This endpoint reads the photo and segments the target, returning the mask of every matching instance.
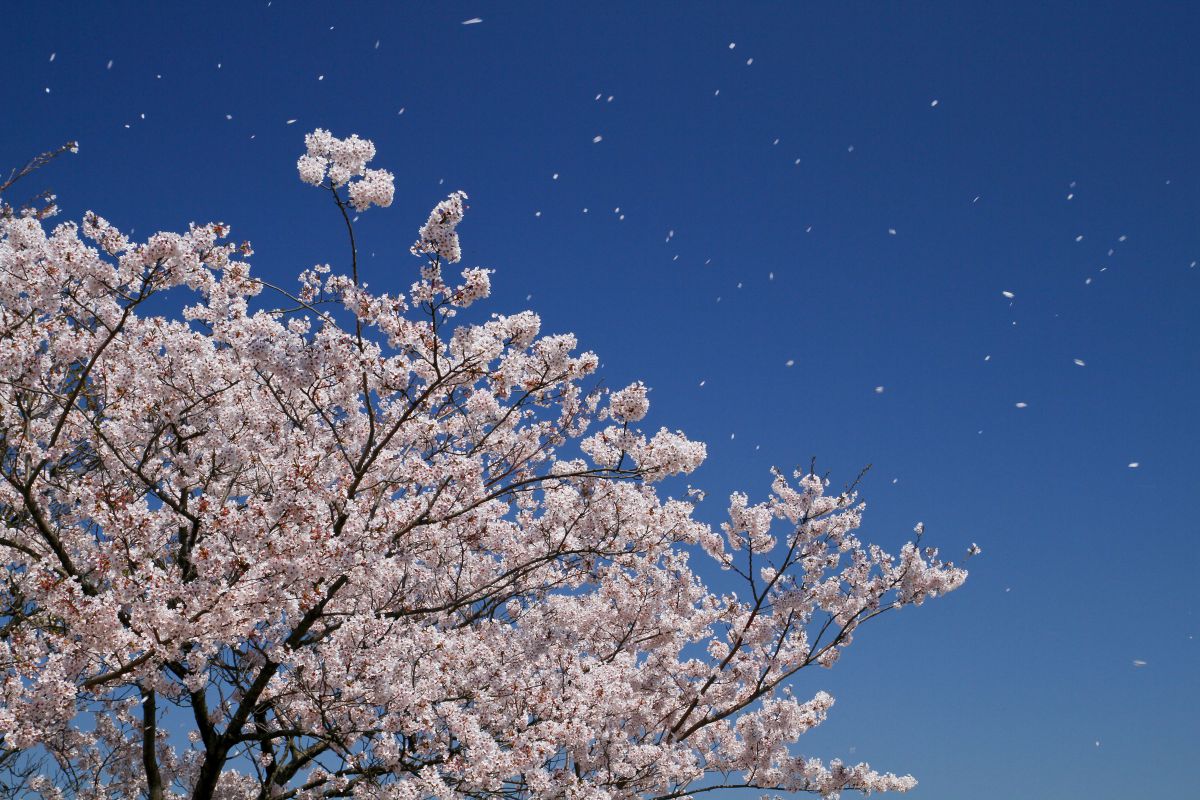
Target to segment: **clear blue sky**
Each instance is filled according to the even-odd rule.
[[[1200,621],[1197,617],[1200,343],[1200,6],[1186,3],[878,3],[813,5],[793,3],[255,3],[4,3],[0,96],[0,165],[77,138],[82,150],[43,173],[26,188],[54,187],[71,218],[91,208],[140,235],[220,219],[256,246],[255,269],[277,280],[346,254],[336,212],[295,174],[304,132],[318,126],[372,138],[398,182],[395,206],[365,214],[358,228],[371,285],[404,290],[417,266],[406,250],[431,206],[453,188],[469,191],[472,206],[461,229],[466,262],[495,267],[493,311],[534,307],[550,331],[572,330],[602,357],[610,386],[640,377],[653,387],[651,424],[679,427],[710,444],[710,460],[693,481],[710,491],[701,514],[717,523],[731,488],[763,496],[771,467],[818,462],[846,481],[868,462],[866,536],[896,547],[920,519],[930,541],[957,558],[973,541],[984,549],[960,593],[866,628],[835,670],[810,673],[799,687],[839,697],[828,724],[805,738],[805,750],[917,774],[920,800],[1178,797],[1195,791],[1200,772]]]

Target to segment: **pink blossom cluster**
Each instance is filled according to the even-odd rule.
[[[307,152],[298,159],[297,166],[301,181],[318,187],[327,177],[334,189],[348,184],[349,201],[360,213],[373,205],[386,207],[391,205],[394,195],[394,175],[386,170],[367,168],[366,164],[375,157],[375,147],[372,141],[353,135],[345,139],[338,139],[328,131],[319,128],[305,136]]]
[[[616,421],[626,423],[638,422],[645,417],[649,409],[649,404],[646,387],[642,382],[638,381],[612,394],[609,403],[611,416]]]
[[[436,256],[446,263],[456,263],[461,260],[461,251],[456,228],[463,218],[465,210],[463,202],[468,197],[464,191],[455,191],[433,209],[426,223],[421,227],[417,241],[411,246],[411,251],[416,255],[426,254]]]
[[[912,542],[895,557],[856,538],[864,506],[811,472],[776,473],[766,500],[735,493],[719,529],[696,519],[697,492],[670,498],[658,482],[698,468],[705,446],[667,428],[638,429],[650,412],[645,385],[637,382],[607,397],[591,386],[599,361],[569,334],[546,334],[532,311],[451,325],[454,312],[489,295],[490,271],[468,268],[457,286],[444,283],[439,263],[458,260],[463,195],[456,192],[434,210],[414,250],[431,258],[406,295],[374,292],[328,265],[305,270],[295,293],[259,282],[223,222],[134,241],[95,213],[51,228],[35,217],[0,219],[0,501],[5,579],[0,594],[0,784],[30,798],[360,798],[367,800],[553,797],[672,800],[721,785],[779,792],[905,791],[915,780],[797,753],[799,738],[826,719],[832,696],[794,697],[795,676],[812,666],[831,666],[866,620],[958,588],[967,573]],[[307,155],[343,184],[374,153],[368,142],[316,132]],[[738,587],[707,588],[690,562],[713,558]],[[188,305],[172,316],[160,310],[181,295]]]

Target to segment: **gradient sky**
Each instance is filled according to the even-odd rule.
[[[602,357],[609,386],[640,378],[653,388],[650,425],[675,427],[709,443],[709,461],[691,480],[710,493],[699,514],[716,524],[733,488],[764,497],[771,468],[817,462],[842,484],[868,464],[864,537],[897,548],[921,519],[929,542],[956,559],[975,541],[983,548],[962,591],[865,628],[834,670],[805,673],[798,690],[827,689],[839,699],[827,723],[802,741],[804,751],[917,775],[917,800],[1181,797],[1200,782],[1200,623],[1197,618],[1200,343],[1200,6],[1186,3],[622,3],[300,3],[1,3],[0,167],[74,138],[82,147],[23,186],[56,189],[68,218],[92,209],[139,236],[217,219],[254,243],[256,272],[283,282],[314,263],[345,261],[344,231],[327,197],[296,179],[303,134],[318,126],[375,140],[378,165],[397,174],[396,204],[364,215],[357,228],[369,284],[404,291],[419,265],[406,251],[432,205],[454,188],[468,191],[472,204],[461,230],[466,263],[494,267],[492,311],[538,310],[546,331],[571,331]]]

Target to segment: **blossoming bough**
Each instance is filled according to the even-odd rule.
[[[489,295],[489,271],[469,268],[456,283],[444,270],[461,259],[457,232],[467,195],[456,192],[435,208],[412,250],[428,260],[406,296],[369,293],[359,280],[352,246],[349,276],[307,269],[293,295],[254,278],[224,223],[200,225],[134,243],[94,212],[47,231],[39,214],[8,213],[0,221],[0,500],[4,585],[0,592],[0,793],[10,797],[379,798],[679,798],[732,787],[820,793],[908,789],[914,779],[794,755],[797,737],[824,719],[831,696],[793,697],[788,680],[809,665],[830,666],[864,620],[958,587],[966,573],[911,543],[896,558],[855,538],[862,506],[812,474],[775,475],[769,499],[756,504],[735,493],[720,532],[693,519],[691,502],[658,496],[655,482],[697,468],[706,451],[676,431],[640,432],[649,403],[641,383],[610,394],[581,388],[598,361],[568,334],[543,336],[531,311],[454,327],[455,312]],[[366,168],[374,145],[317,130],[298,166],[303,180],[331,192],[354,238],[347,208],[391,204],[392,174]],[[740,578],[739,594],[712,594],[688,568],[693,544]],[[148,299],[178,286],[193,294],[177,319],[141,313]],[[251,312],[248,301],[267,287],[282,298],[280,309]]]

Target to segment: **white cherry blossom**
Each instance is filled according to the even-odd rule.
[[[269,286],[252,275],[249,243],[237,244],[220,221],[133,240],[96,213],[51,227],[39,214],[0,214],[0,501],[5,578],[0,601],[0,781],[20,781],[16,796],[34,798],[435,798],[684,798],[713,781],[772,793],[908,790],[915,779],[800,754],[798,741],[832,711],[830,694],[796,695],[793,680],[804,669],[832,666],[867,620],[958,588],[967,574],[916,541],[892,555],[856,537],[864,508],[852,491],[834,494],[814,470],[775,473],[765,500],[735,492],[719,529],[696,519],[697,490],[675,500],[658,483],[701,466],[706,447],[667,427],[639,428],[651,409],[640,381],[604,398],[593,382],[599,361],[569,334],[544,332],[533,311],[454,325],[457,311],[490,295],[491,271],[472,267],[448,284],[441,267],[459,261],[465,194],[456,191],[434,209],[412,251],[427,258],[405,294],[367,291],[354,268],[319,265],[301,272],[298,289]],[[302,180],[346,192],[355,209],[392,202],[392,175],[364,166],[375,154],[370,141],[317,130],[298,166]],[[691,559],[712,559],[738,588],[708,589]]]

